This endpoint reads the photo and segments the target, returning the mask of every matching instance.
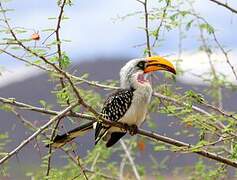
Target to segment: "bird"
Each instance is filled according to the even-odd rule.
[[[136,134],[138,129],[143,123],[145,121],[148,110],[148,106],[151,100],[151,97],[153,92],[151,83],[147,75],[156,71],[167,71],[173,74],[177,74],[174,65],[170,61],[163,57],[159,56],[152,56],[150,57],[146,57],[133,59],[129,61],[121,68],[120,73],[120,88],[111,94],[105,99],[101,112],[103,118],[110,121],[123,123],[125,127],[124,129],[110,125],[106,125],[101,122],[90,122],[76,128],[62,135],[57,135],[52,142],[51,146],[57,148],[62,146],[68,142],[79,136],[84,135],[88,130],[95,129],[95,146],[102,138],[106,143],[107,148],[111,147],[115,144],[128,132],[132,135]]]

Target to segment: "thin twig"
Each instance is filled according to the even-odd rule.
[[[92,118],[90,117],[91,120],[97,121],[100,114],[96,111],[83,100],[75,85],[72,80],[71,76],[70,76],[58,66],[51,62],[43,56],[40,55],[23,44],[16,36],[14,32],[11,28],[9,24],[5,15],[5,13],[3,10],[5,21],[4,21],[7,25],[11,34],[20,47],[21,47],[27,52],[41,59],[47,64],[51,66],[61,75],[67,79],[77,97],[78,101],[78,103],[74,105],[81,104],[94,114],[97,117]],[[72,105],[60,112],[53,118],[46,123],[46,124],[41,127],[34,133],[13,150],[0,160],[0,164],[4,162],[10,158],[18,152],[28,143],[33,139],[43,132],[46,128],[59,119],[70,114],[71,109],[73,108]],[[147,137],[170,144],[176,146],[180,147],[193,148],[193,146],[189,144],[170,138],[151,132],[139,129],[138,133]],[[216,161],[224,163],[234,167],[237,167],[237,163],[234,161],[207,151],[202,149],[194,152],[208,158],[216,160]],[[100,118],[102,123],[107,124],[113,126],[119,127],[124,129],[124,125],[120,123],[110,122]],[[146,31],[149,33],[148,28],[148,24],[146,24],[147,26]],[[147,21],[148,19],[148,13],[145,13],[147,16]],[[42,110],[42,112],[47,112],[49,111]],[[146,48],[148,49],[151,54],[150,49],[151,48]],[[147,12],[147,8],[145,8],[146,12]],[[149,34],[148,35],[148,41],[149,39]],[[1,9],[3,9],[2,7],[1,5]],[[137,1],[141,2],[140,0]],[[148,45],[150,44],[149,42]]]
[[[60,112],[58,111],[56,111],[47,109],[34,106],[20,102],[19,102],[12,98],[6,98],[0,97],[0,102],[6,104],[12,105],[17,107],[21,109],[37,112],[42,113],[48,115],[56,115]],[[86,119],[95,120],[95,118],[93,116],[81,113],[73,112],[72,114],[71,112],[67,114],[70,117],[84,118]]]
[[[153,43],[152,47],[154,47],[158,41],[159,36],[161,28],[165,19],[167,10],[171,2],[171,0],[166,0],[166,5],[164,9],[163,10],[162,16],[160,20],[160,22],[157,29],[155,35],[156,33],[156,36]]]
[[[59,67],[55,64],[46,59],[45,57],[37,53],[24,45],[17,37],[10,25],[6,16],[5,11],[1,12],[3,13],[4,21],[8,28],[10,33],[14,39],[18,44],[21,47],[26,51],[34,56],[39,58],[45,62],[45,63],[49,65],[53,68],[66,79],[67,79],[75,94],[77,98],[79,103],[83,105],[83,106],[94,114],[98,115],[98,113],[84,101],[80,95],[79,91],[77,89],[71,79],[66,72]],[[0,3],[0,9],[3,10],[4,10],[1,4],[1,1]],[[61,23],[61,20],[60,21]]]
[[[169,138],[165,136],[160,135],[156,133],[151,132],[144,130],[140,130],[139,128],[138,133],[139,134],[143,136],[148,137],[154,140],[163,142],[169,144],[179,147],[193,148],[193,145],[182,142],[171,138]],[[216,160],[217,161],[228,165],[233,167],[237,168],[237,162],[233,160],[229,159],[226,158],[213,153],[209,152],[205,150],[197,150],[191,153],[195,153],[210,159]]]
[[[95,174],[106,179],[116,180],[118,179],[104,174],[98,173],[87,168],[83,167],[83,169],[80,168],[81,171],[85,171],[81,173],[83,174],[86,173],[86,172]],[[72,155],[73,154],[69,152],[64,149],[61,148],[62,151],[66,154],[67,154],[67,155],[72,161],[77,167],[78,165],[78,163],[77,158]]]
[[[83,175],[86,180],[89,180],[86,174],[85,168],[81,165],[80,158],[81,157],[77,156],[77,163],[79,166]]]
[[[94,171],[95,166],[97,161],[100,156],[101,153],[99,151],[96,155],[96,156],[93,161],[90,169],[92,171]]]
[[[146,35],[146,45],[147,47],[146,48],[147,54],[150,58],[151,54],[150,39],[149,32],[149,16],[147,6],[147,0],[144,0],[144,2],[139,0],[135,0],[137,1],[143,5],[144,9],[144,18],[145,28],[144,28]]]
[[[221,114],[226,117],[232,118],[233,120],[237,121],[237,118],[232,114],[230,114],[226,112],[220,108],[217,107],[213,105],[203,102],[202,103],[203,105],[215,111],[220,113]]]
[[[51,162],[52,152],[52,148],[51,143],[49,144],[48,153],[47,168],[46,172],[46,176],[49,176],[50,171],[51,167]],[[55,123],[55,125],[53,129],[52,128],[52,132],[50,136],[50,142],[52,142],[56,134],[57,130],[57,129],[62,118],[59,118]]]
[[[128,149],[126,145],[122,139],[120,139],[120,143],[122,146],[123,150],[124,150],[126,155],[128,158],[132,168],[135,176],[137,180],[141,180],[141,178],[137,170],[136,166],[132,157],[129,150]]]
[[[61,23],[63,15],[64,9],[66,2],[66,0],[64,0],[62,3],[61,7],[60,5],[60,10],[57,22],[57,26],[55,32],[57,44],[57,50],[58,56],[59,68],[63,70],[62,57],[61,43],[60,36],[60,31]],[[52,148],[50,143],[49,145],[48,154],[49,152],[47,167],[46,176],[48,176],[50,172],[51,162],[51,158]],[[62,119],[58,119],[55,125],[55,126],[52,131],[50,140],[52,141],[53,140],[61,120]],[[64,82],[64,78],[63,77],[59,77],[60,85],[61,83],[61,88],[65,91],[66,91],[65,88],[66,87]],[[70,105],[70,102],[68,98],[67,101],[67,105]]]
[[[30,65],[34,66],[38,68],[47,72],[48,72],[52,71],[48,69],[47,68],[32,62],[28,60],[17,56],[5,50],[1,49],[0,48],[0,52],[2,52],[12,57],[13,58],[18,59],[18,60]]]
[[[236,80],[237,80],[237,74],[234,67],[231,63],[229,59],[228,53],[227,52],[224,48],[220,43],[217,38],[215,32],[213,32],[213,36],[214,40],[218,46],[220,50],[221,50],[225,57],[227,63],[231,69],[234,75]]]
[[[57,50],[59,61],[59,66],[62,70],[62,52],[61,47],[60,32],[61,22],[62,20],[64,9],[66,2],[66,0],[63,0],[62,5],[60,7],[60,12],[58,17],[57,26],[55,32],[57,44]]]
[[[124,180],[124,174],[123,176],[124,167],[126,163],[127,160],[126,151],[125,154],[122,159],[120,165],[119,180]],[[132,146],[131,144],[128,148],[129,151],[131,151]]]
[[[237,9],[233,8],[226,3],[223,3],[219,1],[215,0],[208,0],[210,1],[225,8],[236,14],[237,14]]]
[[[144,2],[140,0],[135,0],[138,2],[144,5],[145,2]]]
[[[68,78],[66,79],[70,79],[71,83],[69,84],[73,84],[70,78],[71,78],[81,81],[90,85],[103,88],[108,89],[118,89],[120,88],[116,87],[100,84],[96,82],[86,80],[82,78],[71,75],[70,74],[63,71],[56,66],[52,63],[48,62],[43,56],[39,56],[39,55],[33,52],[31,52],[31,50],[27,48],[22,44],[20,45],[23,45],[23,48],[29,51],[34,55],[41,58],[42,59],[47,63],[54,67],[54,68],[65,76]],[[158,93],[154,93],[156,94],[155,96],[157,95],[161,98],[163,98],[167,100],[171,101],[175,103],[177,103],[177,101],[176,100],[171,98],[170,100],[170,98],[160,94],[158,95]],[[205,110],[203,110],[200,108],[193,106],[192,107],[193,109],[200,112],[201,113],[207,114]],[[72,88],[76,91],[77,91],[74,85],[72,86],[75,88]],[[37,65],[35,64],[31,64],[35,66]],[[15,34],[12,31],[13,35]],[[88,108],[91,110],[93,109]],[[95,110],[94,113],[96,113]],[[9,24],[8,25],[10,28]],[[80,97],[79,95],[78,97]]]
[[[1,159],[0,160],[0,164],[2,164],[14,155],[16,154],[26,145],[32,140],[40,134],[53,123],[60,118],[64,117],[69,111],[77,105],[79,104],[77,103],[75,104],[74,104],[68,107],[63,110],[57,115],[55,116],[51,119],[45,124],[42,126],[34,133],[26,139],[24,140],[14,149]]]
[[[55,33],[55,29],[50,35],[48,35],[42,43],[42,44],[46,44],[44,43]]]
[[[217,38],[215,31],[212,31],[211,33],[215,42],[216,43],[218,47],[224,55],[227,63],[231,69],[233,74],[234,74],[236,81],[237,79],[237,74],[234,67],[231,63],[229,58],[228,53],[225,49],[221,44]],[[198,19],[202,20],[202,21],[210,26],[211,26],[208,21],[204,18],[195,13],[191,12],[189,14],[197,18]]]
[[[0,159],[0,164],[4,162],[8,159],[15,154],[31,140],[41,133],[42,131],[58,119],[65,115],[68,115],[69,111],[74,107],[70,106],[53,118],[47,123],[38,130],[31,136],[24,141],[15,149],[6,156],[1,160]],[[148,138],[152,138],[153,139],[159,141],[179,147],[192,148],[195,146],[176,140],[165,136],[160,135],[156,133],[140,129],[139,128],[138,133],[139,134]],[[221,162],[233,167],[237,168],[237,162],[215,154],[202,149],[197,151],[193,152],[208,158],[211,159]],[[113,122],[106,120],[101,119],[101,123],[103,123],[107,125],[118,127],[122,129],[126,129],[122,123],[117,122]],[[97,117],[93,119],[90,115],[88,120],[97,121]]]

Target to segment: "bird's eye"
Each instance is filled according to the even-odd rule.
[[[143,70],[145,69],[145,63],[147,62],[143,61],[141,61],[137,64],[137,68],[138,67]]]

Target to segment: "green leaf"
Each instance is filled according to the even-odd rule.
[[[190,21],[186,24],[185,29],[188,30],[191,28],[192,24],[194,21],[195,20],[192,20]]]
[[[231,157],[232,159],[237,160],[237,144],[236,142],[233,146],[233,149]]]
[[[54,31],[56,30],[51,28],[50,28],[48,29],[43,29],[42,32],[46,32],[51,31],[49,32]]]
[[[210,24],[206,23],[202,23],[202,25],[201,23],[199,27],[202,29],[206,30],[209,34],[213,34],[214,33],[214,29]]]
[[[0,105],[0,110],[6,111],[7,112],[11,112],[13,109],[13,107],[9,105],[5,104],[1,104],[3,105]]]
[[[154,151],[162,151],[167,150],[166,146],[164,145],[159,145],[154,147]]]
[[[46,108],[47,104],[44,100],[39,100],[39,104],[40,103],[42,107]]]
[[[71,62],[70,58],[65,54],[67,53],[63,53],[61,61],[61,64],[63,68],[67,68],[71,63]]]

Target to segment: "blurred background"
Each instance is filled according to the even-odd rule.
[[[65,15],[71,18],[63,22],[61,28],[61,37],[66,41],[62,44],[63,49],[74,63],[68,69],[77,74],[89,73],[89,79],[101,81],[108,80],[119,80],[119,71],[123,64],[130,59],[144,56],[144,50],[146,42],[144,28],[144,20],[142,12],[144,8],[135,0],[89,0],[73,1],[73,6],[65,8]],[[198,28],[193,28],[183,34],[180,40],[180,28],[175,28],[168,30],[162,30],[158,46],[154,49],[154,53],[166,57],[175,63],[179,60],[179,67],[183,72],[177,78],[177,82],[170,82],[174,85],[181,86],[183,91],[191,89],[200,92],[207,86],[209,86],[208,80],[211,70],[206,53],[200,50],[200,40]],[[58,109],[55,96],[51,92],[55,85],[48,80],[48,76],[41,71],[35,68],[27,66],[20,62],[14,60],[10,57],[0,53],[0,96],[8,98],[14,97],[19,101],[39,106],[39,99],[46,99],[48,103],[52,104],[55,109]],[[10,24],[16,27],[21,26],[29,30],[29,36],[34,33],[40,34],[41,40],[36,45],[41,45],[42,41],[47,38],[49,33],[42,30],[54,28],[56,24],[56,19],[50,19],[58,15],[59,9],[55,1],[37,0],[22,0],[20,1],[14,0],[3,4],[8,8],[14,10],[7,13],[10,20]],[[198,0],[193,5],[197,13],[204,17],[215,29],[216,35],[223,46],[228,51],[231,64],[236,68],[237,64],[236,58],[237,38],[236,34],[237,24],[237,16],[225,9],[207,0]],[[24,126],[16,122],[14,115],[0,110],[0,133],[8,132],[12,140],[6,148],[10,150],[20,143],[24,137],[27,137],[32,133],[25,130]],[[34,151],[32,145],[36,142],[32,142],[32,144],[27,146],[19,155],[11,160],[11,170],[15,174],[24,179],[25,168],[20,166],[22,163],[30,169],[39,166],[41,155],[45,150]],[[184,155],[179,153],[161,152],[154,155],[160,162],[169,155],[168,166],[164,172],[169,174],[169,168],[188,166],[198,160],[197,156]],[[228,81],[236,85],[236,80],[224,57],[219,50],[211,55],[217,72],[225,76]],[[172,137],[176,137],[175,132],[183,126],[176,122],[174,118],[160,115],[156,123],[158,124],[158,132]],[[223,101],[224,108],[230,111],[236,111],[237,103],[237,94],[224,88],[223,93],[224,100]],[[93,138],[91,133],[78,140],[78,155],[85,156],[88,150],[93,149]],[[37,114],[22,111],[25,117],[32,120],[36,125],[45,123],[48,117],[43,117]],[[149,168],[149,152],[153,153],[149,147],[146,152],[138,152],[136,160],[141,163],[145,162]],[[194,136],[190,137],[178,137],[186,142],[193,143],[198,139],[193,130]],[[60,166],[66,163],[56,156],[61,152],[56,152],[55,159],[53,159],[55,165]],[[156,0],[150,0],[148,6],[151,9],[159,4]],[[237,0],[228,0],[228,4],[237,8]],[[150,27],[156,27],[156,23],[151,23]],[[0,34],[0,40],[4,39],[4,35]],[[160,83],[164,82],[162,76]],[[102,92],[103,96],[108,92]],[[206,78],[199,78],[204,75]],[[171,125],[173,121],[176,125]]]

